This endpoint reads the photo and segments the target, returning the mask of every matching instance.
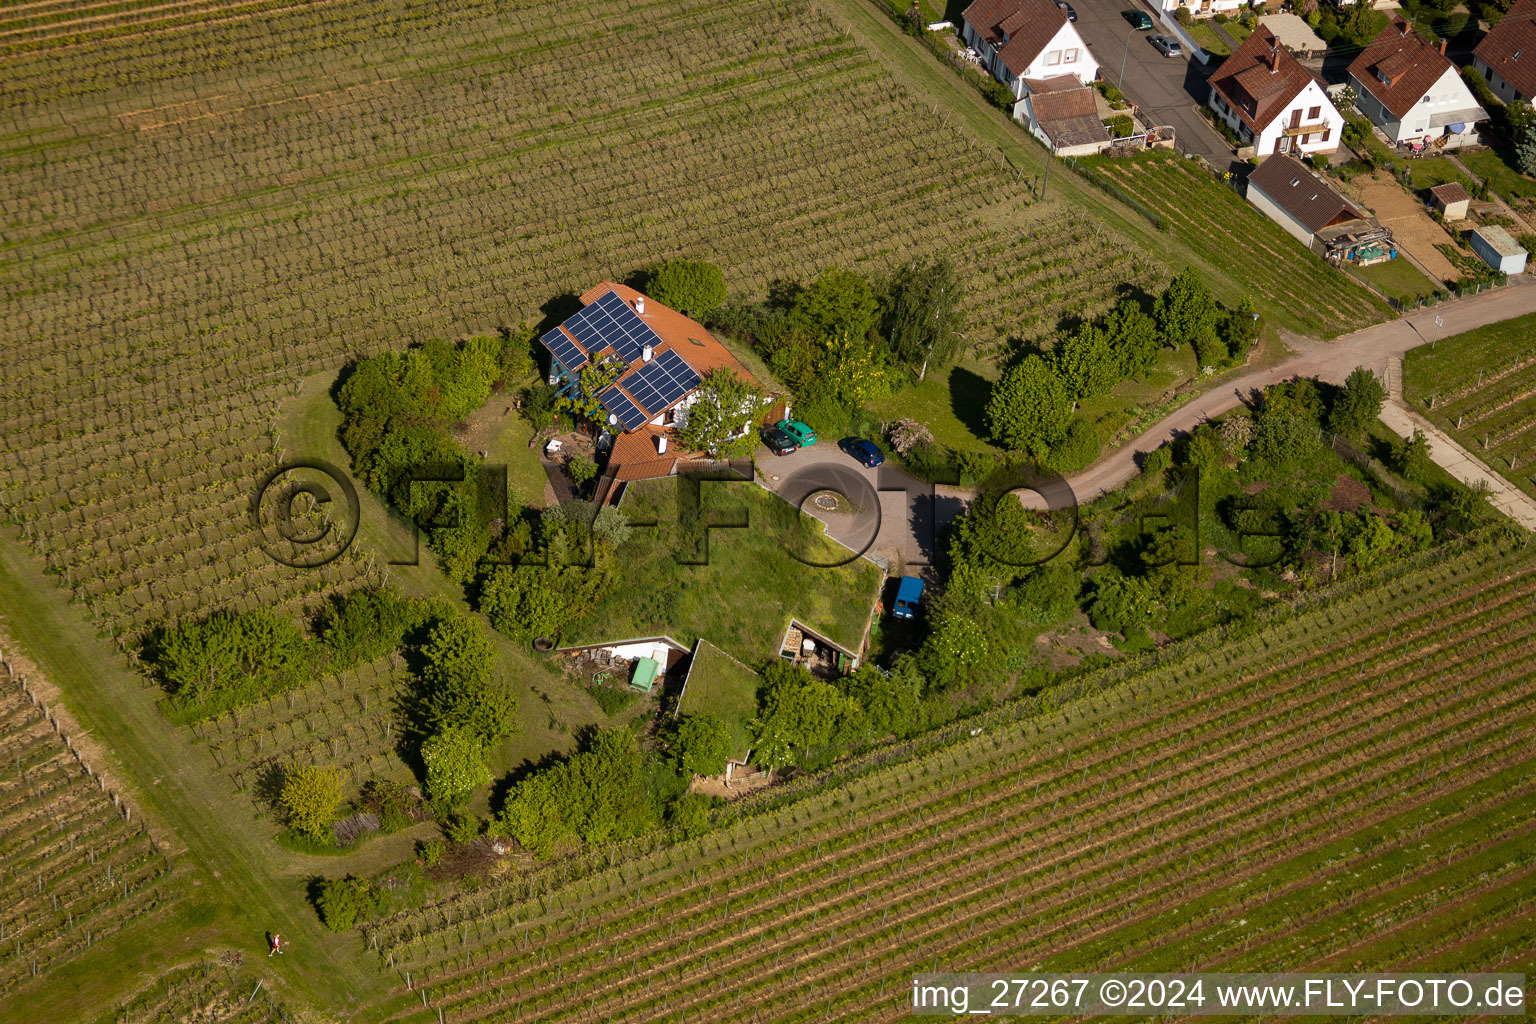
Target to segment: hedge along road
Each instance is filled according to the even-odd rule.
[[[1536,311],[1536,281],[1519,275],[1506,288],[1442,304],[1326,342],[1282,332],[1283,339],[1296,353],[1284,361],[1233,379],[1228,386],[1206,392],[1164,418],[1133,441],[1087,469],[1068,478],[1079,502],[1089,502],[1123,485],[1139,472],[1136,459],[1169,441],[1186,434],[1203,423],[1253,399],[1268,386],[1299,376],[1315,377],[1333,383],[1342,383],[1352,370],[1362,366],[1375,372],[1385,384],[1398,385],[1390,380],[1390,364],[1408,350],[1433,341],[1437,337],[1436,316],[1444,318],[1437,335],[1442,339],[1482,326]],[[1445,467],[1444,449],[1431,454]]]

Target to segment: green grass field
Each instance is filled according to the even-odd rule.
[[[1416,268],[1407,258],[1399,258],[1361,268],[1350,267],[1349,273],[1373,285],[1400,302],[1409,303],[1434,295],[1437,290],[1436,284]]]
[[[630,484],[620,507],[633,522],[657,525],[639,529],[616,557],[619,579],[591,614],[570,628],[562,642],[577,644],[666,633],[686,645],[702,637],[750,666],[776,656],[778,643],[791,615],[850,649],[858,647],[875,600],[881,570],[861,558],[836,568],[820,568],[852,557],[852,553],[825,537],[822,524],[751,481],[704,482],[700,486],[698,521],[721,524],[707,531],[707,562],[701,532],[691,532],[680,519],[677,477]]]
[[[1519,174],[1492,150],[1462,153],[1458,156],[1468,168],[1488,182],[1491,189],[1511,203],[1536,198],[1536,180]]]
[[[1415,410],[1446,430],[1465,448],[1528,493],[1536,494],[1536,344],[1536,313],[1439,340],[1432,346],[1421,346],[1408,352],[1404,360],[1404,397]]]
[[[697,714],[715,716],[730,727],[736,757],[744,757],[752,746],[751,723],[757,712],[757,694],[760,678],[756,672],[707,641],[701,641],[693,657],[693,663],[689,671],[686,689],[678,704],[678,715]]]
[[[1470,194],[1475,192],[1475,186],[1471,179],[1447,157],[1424,157],[1409,162],[1414,190],[1422,192],[1440,184],[1451,182],[1460,183]]]

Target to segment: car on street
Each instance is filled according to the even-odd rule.
[[[1152,44],[1157,47],[1165,57],[1177,57],[1182,56],[1182,49],[1179,41],[1169,36],[1163,35],[1153,35],[1149,37]]]
[[[1145,12],[1134,10],[1126,10],[1121,13],[1134,28],[1144,31],[1149,31],[1154,27],[1150,16]]]
[[[1065,0],[1056,0],[1056,6],[1067,14],[1069,22],[1077,22],[1077,15],[1074,8]]]
[[[763,443],[776,455],[780,456],[787,455],[798,450],[800,446],[789,434],[775,426],[771,426],[763,429],[761,436]]]
[[[866,439],[849,437],[839,441],[839,448],[868,468],[878,467],[884,463],[886,457],[874,443]]]
[[[802,421],[786,419],[776,424],[776,428],[787,435],[800,447],[808,447],[815,444],[817,439],[814,431]]]

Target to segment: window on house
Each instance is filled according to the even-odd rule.
[[[1054,66],[1060,64],[1062,55],[1061,51],[1052,51],[1047,55],[1046,66]]]
[[[1315,106],[1310,108],[1307,115],[1308,120],[1311,121],[1317,119],[1320,115],[1321,106]]]
[[[1493,73],[1491,66],[1485,69],[1485,81],[1491,81]]]
[[[1069,63],[1076,62],[1078,58],[1078,50],[1075,48],[1069,49],[1064,52],[1063,63]]]
[[[1325,129],[1321,136],[1321,142],[1328,142],[1330,138],[1331,134],[1331,127]]]

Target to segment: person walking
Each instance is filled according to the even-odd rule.
[[[270,939],[269,959],[272,954],[279,954],[283,953],[281,939],[279,934],[273,933]]]

